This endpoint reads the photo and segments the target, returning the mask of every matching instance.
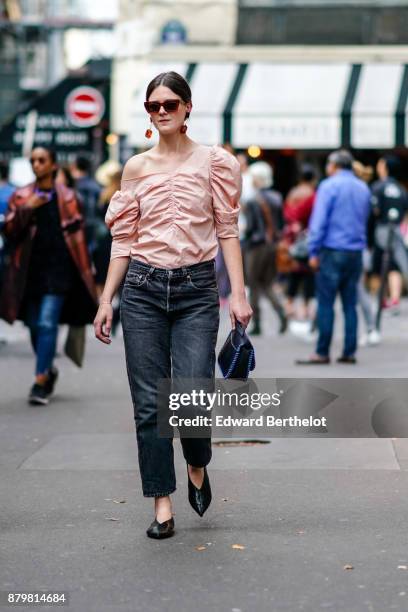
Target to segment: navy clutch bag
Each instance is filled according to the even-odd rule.
[[[255,352],[253,346],[248,337],[242,325],[236,320],[236,326],[229,334],[218,356],[218,361],[222,374],[225,379],[238,379],[247,380],[249,376],[250,371],[254,370],[255,366]]]

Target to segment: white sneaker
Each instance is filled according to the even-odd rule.
[[[308,321],[289,320],[289,331],[297,338],[302,341],[306,343],[312,343],[316,342],[317,336],[317,330],[312,331],[312,322]]]
[[[379,332],[375,329],[360,337],[359,346],[362,347],[373,346],[378,345],[381,341],[381,336]]]
[[[374,329],[368,333],[367,337],[368,341],[368,345],[373,346],[380,344],[381,340],[381,336],[378,330]]]
[[[361,349],[362,348],[366,347],[368,344],[368,335],[366,334],[364,334],[359,338],[358,345]]]

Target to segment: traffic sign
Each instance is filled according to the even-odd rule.
[[[78,127],[90,127],[98,124],[104,115],[105,107],[105,102],[103,96],[96,88],[85,86],[81,86],[72,90],[68,95],[65,102],[65,111],[66,115],[72,124]]]

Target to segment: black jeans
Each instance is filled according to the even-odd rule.
[[[132,259],[125,281],[121,301],[121,319],[123,328],[127,369],[135,416],[139,463],[144,497],[169,496],[176,488],[172,439],[159,437],[157,430],[157,380],[167,378],[214,378],[215,364],[215,352],[219,323],[219,302],[214,260],[171,270],[156,268]],[[183,454],[187,463],[195,467],[204,467],[211,461],[211,438],[181,438]]]

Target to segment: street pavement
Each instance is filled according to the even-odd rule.
[[[152,520],[152,501],[141,494],[133,416],[120,334],[109,347],[96,342],[89,329],[86,364],[79,370],[61,355],[57,360],[61,375],[54,398],[47,407],[30,407],[25,400],[31,383],[33,361],[25,329],[18,325],[10,328],[0,323],[0,337],[8,337],[8,344],[0,346],[1,406],[0,416],[1,514],[0,591],[66,591],[70,599],[65,609],[77,612],[209,612],[295,611],[376,612],[408,610],[408,549],[407,544],[408,446],[403,439],[271,439],[268,444],[249,446],[214,446],[209,472],[213,490],[213,503],[202,519],[188,505],[186,473],[179,442],[174,441],[178,488],[173,497],[177,533],[173,538],[159,542],[146,538],[145,530]],[[382,345],[360,350],[357,366],[295,367],[293,362],[313,352],[313,344],[291,334],[277,335],[278,322],[263,302],[264,335],[253,339],[257,356],[256,377],[406,377],[408,329],[408,303],[399,317],[384,316]],[[219,339],[220,346],[228,332],[228,316],[223,311]],[[341,324],[338,320],[333,357],[341,352]],[[34,607],[18,606],[25,611]]]

